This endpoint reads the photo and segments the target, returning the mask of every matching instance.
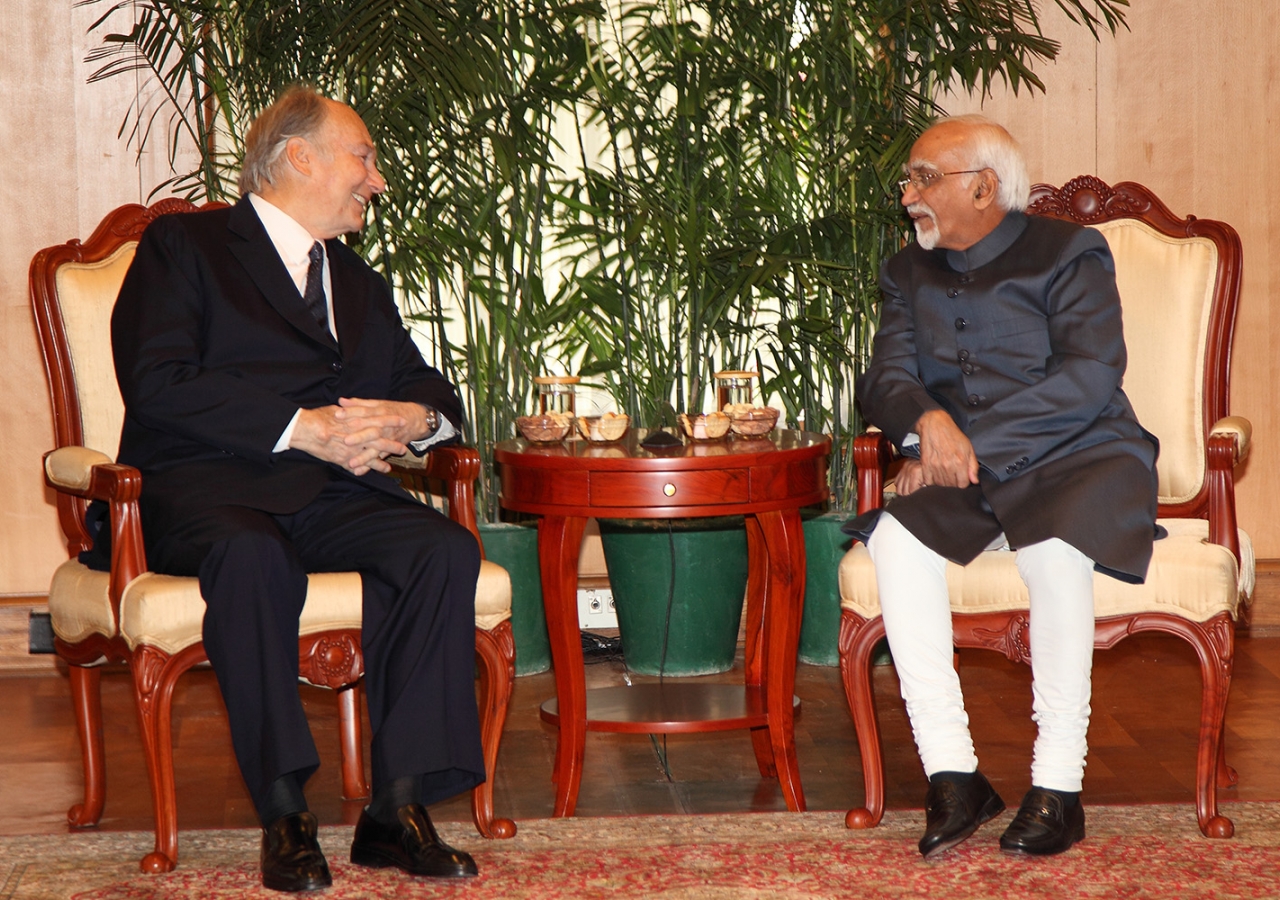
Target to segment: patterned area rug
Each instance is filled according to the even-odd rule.
[[[456,897],[468,900],[561,900],[565,898],[657,898],[663,900],[794,900],[816,898],[1019,898],[1216,898],[1280,898],[1280,804],[1231,803],[1222,810],[1236,822],[1235,838],[1209,841],[1199,834],[1190,806],[1088,807],[1088,838],[1065,855],[1036,861],[1003,855],[995,842],[1013,813],[1007,812],[935,863],[921,860],[915,845],[924,824],[922,811],[889,812],[880,827],[866,831],[846,830],[841,813],[769,813],[523,821],[514,840],[486,842],[461,823],[444,823],[443,838],[475,854],[481,875],[459,883],[415,879],[397,872],[363,870],[346,862],[350,827],[322,827],[321,839],[336,880],[332,889],[312,896],[328,900]],[[257,874],[258,833],[244,830],[183,832],[179,868],[167,876],[142,875],[136,865],[153,844],[150,833],[114,833],[0,838],[0,900],[141,900],[147,898],[230,900],[282,896],[262,889]]]

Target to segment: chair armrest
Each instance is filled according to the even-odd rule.
[[[147,570],[138,505],[142,479],[139,469],[115,463],[102,452],[79,446],[64,446],[44,455],[45,481],[62,495],[105,501],[109,506],[112,532],[110,598],[118,618],[120,600],[127,585]],[[78,542],[87,548],[89,541],[82,523],[83,506],[59,503],[60,514],[74,516],[78,521],[63,523],[64,531],[73,542],[72,553],[76,552],[77,535],[84,537]]]
[[[477,540],[481,542],[475,514],[474,484],[480,473],[480,458],[476,448],[460,445],[450,445],[431,450],[423,457],[408,455],[390,460],[393,468],[415,480],[426,478],[434,478],[444,482],[446,486],[450,518],[473,533]]]
[[[1249,419],[1239,416],[1227,416],[1217,421],[1210,432],[1210,438],[1220,435],[1235,435],[1235,444],[1234,461],[1237,466],[1246,459],[1250,450],[1252,430],[1252,425]]]
[[[857,511],[859,515],[883,506],[883,495],[887,471],[895,452],[892,443],[884,433],[877,430],[869,430],[857,436],[854,441],[853,457],[857,473]]]
[[[1244,417],[1230,416],[1219,420],[1211,430],[1206,448],[1209,494],[1208,517],[1210,542],[1229,548],[1239,563],[1241,558],[1235,502],[1234,469],[1247,456],[1252,430],[1251,422]]]

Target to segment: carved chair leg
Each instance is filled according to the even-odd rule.
[[[370,792],[365,776],[359,694],[359,682],[336,689],[339,712],[339,732],[341,753],[342,800],[358,800],[369,796]]]
[[[1197,760],[1197,819],[1202,833],[1211,838],[1231,838],[1235,832],[1231,819],[1219,814],[1217,802],[1217,788],[1225,763],[1223,756],[1223,739],[1226,707],[1234,662],[1234,623],[1225,613],[1203,624],[1187,623],[1188,629],[1183,636],[1194,646],[1200,662],[1202,682],[1202,698]]]
[[[875,645],[884,635],[884,626],[880,616],[868,621],[846,611],[842,615],[839,642],[839,658],[843,685],[857,735],[864,776],[865,806],[852,809],[846,814],[846,827],[859,829],[874,827],[881,821],[884,809],[884,780],[883,757],[871,675],[871,666]]]
[[[104,810],[106,782],[100,682],[100,668],[71,665],[69,670],[73,707],[79,729],[84,779],[84,800],[72,806],[68,812],[68,823],[73,829],[97,826]]]
[[[510,819],[493,817],[493,790],[500,743],[507,716],[515,673],[515,647],[511,626],[508,620],[491,631],[476,628],[476,648],[479,676],[480,697],[479,706],[482,744],[485,759],[486,781],[472,790],[472,807],[473,819],[480,834],[487,838],[510,838],[516,834],[516,824]]]
[[[155,849],[141,860],[141,867],[144,872],[158,874],[173,871],[178,857],[177,822],[171,723],[172,693],[178,677],[189,665],[183,666],[179,661],[182,655],[172,657],[150,647],[143,646],[134,651],[130,664],[134,679],[135,697],[147,769],[152,792],[155,823]]]

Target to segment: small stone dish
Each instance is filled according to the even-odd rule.
[[[731,417],[721,411],[702,414],[679,414],[677,418],[683,432],[693,441],[716,440],[721,439],[728,433],[731,422]]]
[[[573,416],[554,412],[540,415],[523,416],[516,418],[516,425],[521,434],[526,440],[536,443],[549,443],[561,441],[566,437],[573,424]]]
[[[629,415],[607,412],[600,416],[582,417],[577,418],[578,429],[582,436],[589,441],[598,442],[610,442],[620,440],[626,433],[629,426]]]
[[[751,437],[766,435],[775,427],[781,411],[770,407],[757,407],[739,411],[731,415],[731,428],[733,432],[739,435]]]

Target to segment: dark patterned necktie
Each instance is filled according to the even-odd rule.
[[[316,241],[309,252],[310,262],[304,289],[303,298],[310,312],[323,329],[328,330],[328,317],[326,300],[323,287],[323,260],[324,256],[322,243]]]

